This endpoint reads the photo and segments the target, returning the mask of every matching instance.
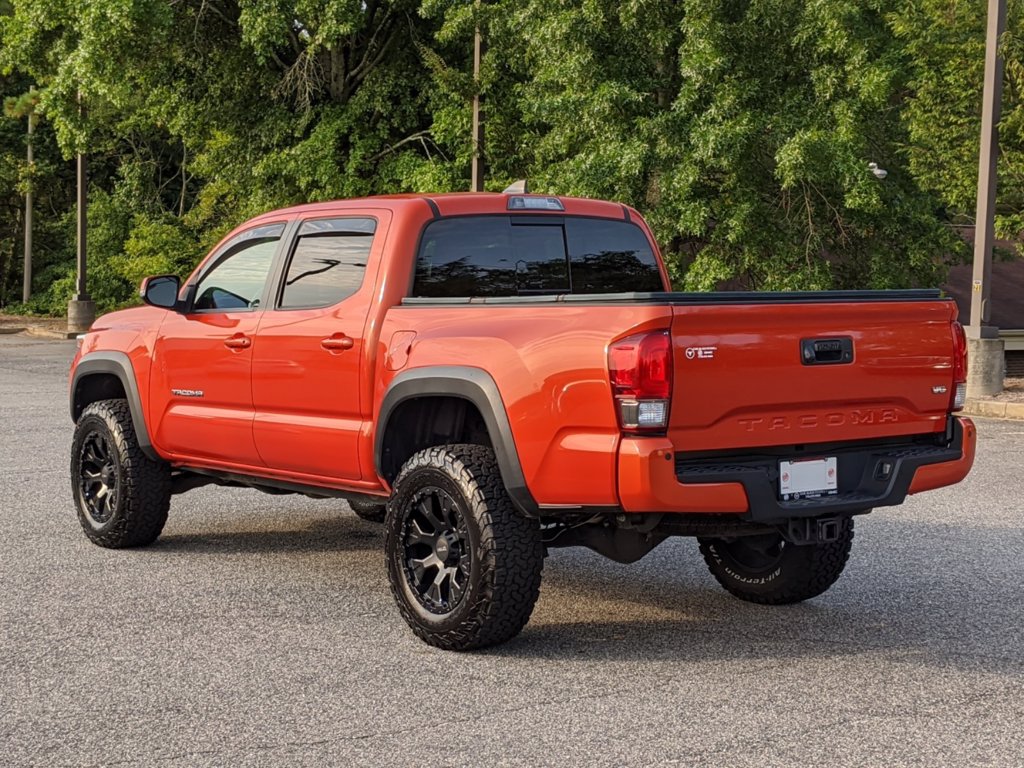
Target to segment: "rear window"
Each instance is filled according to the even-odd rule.
[[[655,256],[642,230],[631,222],[579,217],[515,215],[454,217],[431,222],[425,229],[417,258],[413,290],[415,297],[522,296],[573,293],[607,293],[661,291],[663,287]]]
[[[328,307],[354,294],[361,286],[376,227],[376,220],[365,218],[342,218],[338,219],[306,221],[302,224],[286,275],[279,308],[283,309]]]

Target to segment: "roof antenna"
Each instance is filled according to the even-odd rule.
[[[503,190],[503,194],[525,194],[529,193],[527,180],[523,179],[515,182]]]

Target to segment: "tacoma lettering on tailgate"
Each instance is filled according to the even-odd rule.
[[[741,418],[737,421],[749,432],[762,431],[773,431],[808,428],[827,427],[839,427],[849,425],[859,425],[893,423],[899,421],[896,409],[861,409],[846,413],[810,414],[795,416],[760,417],[752,418]]]

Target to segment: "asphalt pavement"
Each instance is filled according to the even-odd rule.
[[[858,519],[853,554],[842,579],[825,595],[800,605],[780,608],[749,605],[732,598],[714,583],[691,540],[670,540],[637,565],[617,565],[585,550],[557,550],[547,559],[539,604],[523,635],[501,647],[468,655],[437,651],[415,639],[398,616],[387,588],[380,527],[356,519],[345,503],[206,487],[174,498],[164,536],[150,549],[107,551],[87,542],[75,518],[68,473],[71,431],[65,380],[74,344],[0,335],[0,766],[95,765],[706,766],[1024,766],[1024,423],[979,420],[979,458],[969,480]]]

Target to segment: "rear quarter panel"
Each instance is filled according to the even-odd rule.
[[[525,478],[533,497],[542,505],[617,505],[616,456],[620,437],[607,374],[606,351],[609,341],[642,330],[670,327],[671,309],[659,306],[523,306],[467,305],[455,306],[397,306],[387,313],[380,339],[381,376],[377,377],[374,401],[378,406],[396,373],[386,363],[390,340],[402,332],[413,341],[401,370],[429,366],[472,366],[486,371],[498,385],[506,410]]]

